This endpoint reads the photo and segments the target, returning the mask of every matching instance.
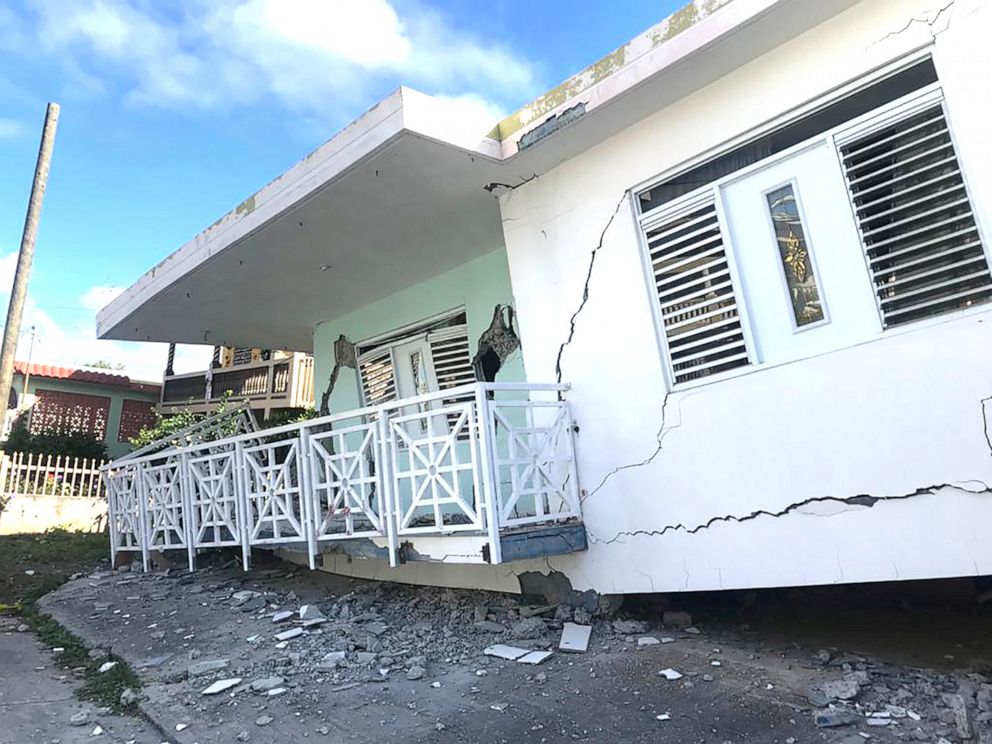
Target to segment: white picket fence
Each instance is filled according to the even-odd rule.
[[[0,459],[0,494],[5,498],[17,496],[38,496],[47,495],[69,497],[106,499],[105,485],[101,476],[101,468],[109,462],[101,459],[45,455],[18,452],[9,454],[4,453]]]

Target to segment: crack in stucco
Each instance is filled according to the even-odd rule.
[[[742,516],[732,515],[716,516],[691,528],[681,523],[666,525],[658,529],[645,530],[622,531],[608,539],[600,539],[587,532],[592,543],[612,544],[624,537],[659,537],[671,532],[684,532],[691,535],[710,528],[715,524],[729,522],[742,523],[762,517],[782,517],[810,505],[822,503],[836,503],[855,506],[873,507],[880,502],[901,501],[924,495],[934,495],[943,488],[953,488],[975,494],[988,493],[992,492],[988,484],[978,479],[972,479],[965,481],[936,484],[919,488],[909,493],[887,496],[877,496],[870,494],[860,494],[848,497],[828,496],[816,496],[793,503],[778,511],[759,509]],[[966,483],[980,484],[981,488],[977,490],[961,488]]]
[[[987,404],[992,401],[992,396],[989,396],[980,400],[980,404],[983,424],[983,434],[988,447],[990,456],[992,456],[992,436],[989,431],[989,421]]]
[[[589,264],[584,283],[581,300],[578,307],[571,316],[568,337],[561,345],[558,351],[555,368],[556,372],[556,382],[562,383],[562,357],[566,347],[573,341],[578,316],[584,308],[589,298],[589,290],[595,264],[599,252],[603,247],[606,234],[627,201],[626,191],[621,197],[600,235],[598,242],[591,252]]]
[[[330,414],[329,407],[330,398],[335,386],[342,367],[357,369],[357,357],[355,345],[342,333],[334,344],[334,364],[329,377],[328,383],[321,397],[319,413],[322,417]]]
[[[526,178],[522,178],[520,182],[514,185],[508,184],[504,182],[493,182],[483,185],[483,189],[491,193],[495,193],[501,191],[512,191],[538,178],[538,174],[536,173]]]
[[[890,32],[880,39],[875,43],[881,43],[894,36],[900,35],[906,32],[916,24],[924,24],[928,27],[931,37],[934,38],[948,28],[950,24],[950,19],[941,31],[935,31],[934,27],[945,13],[950,13],[955,5],[956,0],[952,0],[945,5],[937,10],[935,14],[931,17],[920,17],[914,16],[909,19],[903,27],[895,31]]]

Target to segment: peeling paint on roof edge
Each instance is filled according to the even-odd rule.
[[[502,142],[521,129],[602,81],[642,55],[668,41],[731,2],[733,0],[693,0],[659,23],[549,91],[543,94],[516,112],[506,117],[495,126],[488,136]]]

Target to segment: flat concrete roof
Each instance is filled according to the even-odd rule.
[[[311,350],[313,327],[503,246],[497,193],[543,174],[564,161],[715,80],[854,4],[857,0],[697,0],[484,132],[459,117],[445,101],[401,87],[297,164],[215,222],[136,281],[97,315],[97,335],[103,338]]]

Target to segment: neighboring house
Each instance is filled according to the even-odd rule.
[[[407,581],[510,590],[555,570],[575,588],[606,593],[728,589],[992,574],[992,465],[988,409],[992,388],[992,295],[987,234],[992,196],[991,3],[912,0],[698,0],[483,133],[468,130],[445,102],[402,88],[164,261],[98,314],[98,333],[105,338],[290,346],[315,353],[318,401],[326,393],[332,416],[265,436],[244,435],[204,448],[121,462],[115,472],[118,549],[194,548],[214,545],[283,546],[295,541],[328,570]],[[144,530],[133,505],[139,475],[155,482],[152,517],[186,487],[184,531]]]
[[[152,382],[133,381],[127,376],[88,368],[78,369],[42,364],[15,362],[11,399],[8,406],[5,436],[16,415],[29,415],[29,430],[33,433],[49,432],[54,433],[82,432],[103,440],[111,457],[118,457],[132,450],[129,440],[144,427],[155,423],[154,407],[159,398],[160,384]]]
[[[246,402],[259,418],[267,419],[271,414],[314,408],[313,368],[313,357],[309,353],[278,351],[257,348],[215,347],[211,365],[207,370],[176,374],[172,367],[175,345],[171,344],[158,411],[167,416],[185,410],[200,413],[213,412],[225,398],[232,402]]]

